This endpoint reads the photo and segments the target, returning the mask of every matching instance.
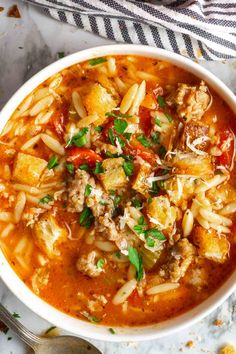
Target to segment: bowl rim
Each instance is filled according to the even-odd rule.
[[[188,311],[169,320],[153,325],[138,327],[114,327],[117,334],[115,335],[109,331],[109,326],[98,325],[86,322],[72,317],[58,310],[33,293],[18,276],[8,262],[0,248],[0,276],[3,281],[16,297],[24,303],[29,308],[38,315],[58,327],[77,335],[92,339],[115,342],[130,341],[138,341],[155,339],[163,337],[184,329],[194,324],[202,319],[209,314],[224,302],[236,289],[236,269],[231,275],[213,294],[200,304]],[[185,57],[163,49],[142,45],[117,44],[95,47],[83,50],[67,56],[49,65],[37,73],[18,89],[5,105],[0,113],[0,132],[16,108],[28,94],[45,80],[60,71],[72,65],[92,58],[110,55],[135,55],[164,60],[176,65],[192,73],[207,82],[224,100],[230,107],[235,114],[236,112],[236,98],[230,89],[219,79],[213,74],[195,62]]]

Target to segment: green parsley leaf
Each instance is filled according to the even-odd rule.
[[[121,257],[121,252],[119,251],[118,250],[115,254],[115,255],[119,260]]]
[[[98,258],[97,265],[96,263],[97,268],[103,268],[105,264],[105,260],[101,258],[99,260]]]
[[[160,139],[158,138],[160,138],[160,134],[157,132],[152,132],[151,135],[151,139],[154,144],[159,144],[160,143]]]
[[[99,319],[95,316],[88,315],[90,314],[85,311],[82,311],[81,314],[90,321],[92,322],[96,322],[97,323],[101,321],[100,319]]]
[[[134,160],[134,156],[130,155],[122,154],[119,156],[122,157],[126,160],[129,161],[133,161]]]
[[[52,196],[48,194],[48,195],[45,196],[40,199],[39,198],[39,203],[46,204],[52,201],[53,201],[53,197]]]
[[[118,195],[117,194],[114,198],[113,204],[114,202],[114,207],[116,207],[121,203],[122,199],[122,197]]]
[[[85,188],[85,194],[84,192],[85,197],[87,197],[91,194],[92,188],[93,187],[89,184],[87,184]]]
[[[114,111],[112,112],[106,112],[105,115],[106,116],[117,118],[129,118],[133,116],[129,115],[125,115],[120,113],[115,113]]]
[[[94,128],[95,131],[100,133],[103,129],[103,126],[98,126]]]
[[[173,119],[171,115],[167,113],[164,113],[166,117],[170,123],[173,122]]]
[[[65,53],[63,52],[58,52],[57,55],[58,55],[58,59],[60,59],[64,57],[65,55]]]
[[[123,164],[123,168],[126,175],[127,176],[132,176],[134,171],[134,168],[133,161],[125,161]]]
[[[158,153],[160,157],[160,158],[164,158],[166,154],[167,151],[166,150],[164,146],[162,144],[158,152]]]
[[[123,136],[129,141],[130,141],[132,134],[133,133],[131,133],[125,132],[127,133],[123,133]]]
[[[114,335],[115,334],[116,334],[115,330],[113,328],[109,328],[110,333]]]
[[[100,57],[98,58],[90,59],[89,62],[90,65],[93,66],[106,62],[107,62],[107,59],[105,58]]]
[[[74,172],[75,167],[74,166],[72,163],[67,163],[66,165],[67,171],[71,174],[75,173]]]
[[[161,241],[166,240],[166,238],[162,232],[157,229],[148,229],[147,232],[148,235]]]
[[[95,168],[93,172],[95,174],[99,174],[104,173],[104,169],[101,162],[96,162],[96,164]]]
[[[79,166],[79,169],[87,171],[89,170],[88,162],[87,164],[86,162],[84,163]]]
[[[160,192],[160,189],[158,185],[157,181],[153,181],[155,182],[152,182],[152,185],[149,191],[149,193],[152,195],[150,196],[154,196]]]
[[[143,205],[141,200],[140,200],[136,198],[135,198],[133,199],[132,199],[131,203],[133,204],[131,205],[138,209],[141,209]]]
[[[110,141],[112,145],[115,145],[115,137],[111,128],[109,128],[108,132],[108,136]]]
[[[45,333],[46,334],[50,333],[51,331],[57,328],[56,326],[52,326],[46,330]]]
[[[146,242],[148,247],[154,247],[155,243],[155,239],[154,241],[151,237],[147,237]]]
[[[161,127],[161,123],[159,118],[155,118],[155,124],[160,127]]]
[[[138,225],[145,225],[145,220],[143,214],[138,220]]]
[[[128,249],[128,257],[131,263],[132,264],[133,264],[136,270],[136,278],[139,282],[141,280],[143,276],[143,272],[142,257],[140,256],[139,255],[135,247],[130,246]]]
[[[55,156],[55,155],[51,157],[48,163],[47,167],[48,169],[52,169],[59,165],[58,156]]]
[[[152,146],[152,145],[143,134],[139,136],[138,135],[137,139],[143,146],[148,148]]]
[[[78,133],[71,138],[68,142],[68,145],[74,145],[78,147],[80,147],[84,146],[87,142],[87,138],[86,136],[88,132],[88,128],[82,128],[79,133]]]
[[[122,149],[126,144],[125,141],[118,136],[116,138]]]
[[[113,154],[109,151],[107,151],[106,150],[105,155],[111,158],[115,158],[118,157],[118,154]]]
[[[91,225],[92,225],[94,221],[94,217],[92,211],[89,207],[86,206],[81,213],[79,219],[79,223],[81,226],[86,228],[89,229]]]
[[[21,317],[18,313],[14,312],[13,312],[12,316],[15,318],[21,318]]]
[[[159,95],[157,98],[158,103],[160,107],[160,108],[164,108],[166,106],[166,102],[164,98],[165,97],[163,97]]]
[[[150,197],[147,199],[147,203],[150,204],[151,204],[152,200],[152,198]]]
[[[128,125],[127,121],[123,119],[115,119],[114,122],[114,127],[117,133],[123,134]]]

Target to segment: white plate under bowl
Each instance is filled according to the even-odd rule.
[[[215,293],[193,309],[183,314],[164,322],[154,325],[142,327],[134,327],[126,328],[114,327],[116,335],[111,334],[106,326],[85,322],[67,315],[48,304],[33,293],[16,274],[0,249],[0,275],[2,279],[8,287],[15,295],[19,299],[28,307],[37,314],[55,325],[76,335],[99,340],[118,342],[125,341],[135,341],[148,340],[170,335],[191,325],[192,325],[206,316],[225,301],[236,288],[236,270],[227,280]],[[72,65],[95,57],[99,57],[109,55],[136,55],[150,57],[167,61],[190,72],[200,78],[206,81],[228,104],[234,113],[236,113],[236,99],[234,95],[224,83],[211,73],[196,63],[184,57],[162,49],[139,45],[113,45],[97,47],[81,51],[61,59],[50,65],[35,75],[22,86],[12,97],[4,107],[0,114],[0,132],[16,108],[28,94],[45,80],[54,74]]]

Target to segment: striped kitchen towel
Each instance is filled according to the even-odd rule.
[[[24,0],[35,5],[41,6],[47,14],[59,20],[76,26],[83,29],[119,42],[134,43],[139,43],[147,45],[155,46],[176,52],[193,58],[211,60],[224,59],[236,57],[236,0],[152,0],[150,1],[132,0]]]

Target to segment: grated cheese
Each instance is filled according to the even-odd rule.
[[[207,152],[200,150],[195,147],[197,145],[199,145],[204,142],[210,140],[210,138],[205,136],[200,137],[196,139],[191,143],[190,143],[189,139],[190,141],[190,136],[188,135],[186,140],[186,144],[190,150],[199,155],[204,156],[208,155]]]

